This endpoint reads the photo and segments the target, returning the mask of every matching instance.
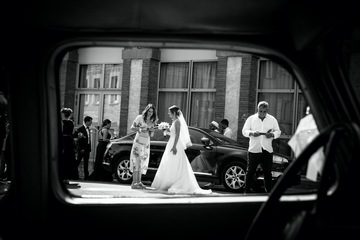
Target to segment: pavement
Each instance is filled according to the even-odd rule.
[[[145,189],[131,189],[130,184],[119,184],[115,178],[113,182],[102,182],[83,180],[70,181],[70,185],[68,185],[68,190],[74,195],[79,197],[88,198],[159,198],[173,198],[196,197],[226,197],[243,196],[245,193],[237,193],[227,192],[222,185],[215,185],[211,187],[213,193],[204,195],[202,194],[174,194],[163,191],[157,191],[150,187],[151,183],[150,181],[146,181],[142,182],[149,188]],[[297,193],[308,192],[317,188],[317,183],[313,182],[309,180],[304,177],[302,177],[300,184],[292,187],[287,190],[287,193]],[[199,187],[203,187],[209,182],[199,182]],[[268,195],[265,193],[253,193],[256,195]],[[76,187],[77,183],[81,188]]]
[[[130,184],[120,184],[115,180],[112,182],[102,182],[83,180],[70,181],[70,184],[66,185],[70,193],[77,197],[93,199],[97,198],[101,199],[112,198],[145,199],[170,199],[206,197],[226,197],[243,196],[243,193],[235,193],[227,192],[222,185],[215,185],[211,187],[213,193],[209,194],[173,194],[162,191],[157,191],[150,187],[151,183],[146,181],[143,183],[149,188],[145,189],[131,189]],[[288,189],[288,192],[309,192],[309,190],[317,188],[317,183],[308,180],[304,177],[302,177],[301,184]],[[0,181],[0,200],[6,193],[11,185],[11,181]],[[199,182],[200,187],[202,187],[208,183],[206,182]],[[264,193],[254,193],[258,195],[267,195]]]
[[[78,181],[70,181],[70,184],[79,184],[80,188],[75,187],[75,185],[68,187],[68,190],[74,195],[79,197],[88,198],[94,198],[98,197],[101,198],[163,198],[174,198],[197,197],[207,197],[232,196],[236,193],[225,192],[222,188],[222,186],[214,187],[211,194],[175,194],[169,193],[165,191],[157,191],[150,187],[150,182],[144,182],[148,189],[131,189],[131,186],[127,184],[119,184],[115,179],[113,183],[107,182],[108,183],[102,182],[76,180]],[[201,182],[199,185],[202,186]]]

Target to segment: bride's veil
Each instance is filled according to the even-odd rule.
[[[191,146],[192,146],[192,144],[189,133],[188,127],[181,111],[179,109],[179,116],[178,118],[180,122],[180,129],[179,140],[182,144],[184,148],[185,149],[186,149]]]

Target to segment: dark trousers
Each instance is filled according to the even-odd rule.
[[[89,160],[90,152],[85,150],[84,152],[79,151],[78,153],[77,160],[77,164],[78,168],[81,162],[81,160],[83,160],[84,174],[84,179],[88,179],[89,177],[89,169],[88,171]]]
[[[248,152],[248,159],[246,176],[245,183],[245,192],[249,192],[253,184],[254,179],[256,170],[258,165],[261,164],[261,165],[263,169],[264,179],[264,183],[266,192],[270,192],[270,191],[272,187],[272,173],[271,175],[272,165],[273,153],[269,153],[269,152],[263,149],[262,148],[262,153],[254,153]]]

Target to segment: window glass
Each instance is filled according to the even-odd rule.
[[[294,87],[294,83],[295,83],[293,78],[291,74],[278,64],[272,61],[268,60],[261,60],[260,62],[259,83],[259,88],[262,89],[293,89]]]
[[[292,133],[293,119],[293,102],[294,104],[293,98],[293,94],[279,93],[260,93],[259,96],[259,101],[264,101],[262,100],[268,101],[269,105],[268,113],[274,116],[277,120],[278,121],[282,136],[283,135],[291,135]]]
[[[228,144],[232,145],[241,146],[240,143],[232,139],[227,137],[220,133],[218,133],[214,131],[209,131],[210,134],[218,141],[223,144]]]
[[[103,74],[103,70],[102,65],[98,64],[93,64],[95,65],[80,65],[80,71],[79,69],[80,74],[79,79],[79,83],[78,87],[81,88],[99,88],[100,86],[100,81],[102,77]]]
[[[191,88],[198,89],[213,89],[215,88],[216,70],[217,66],[217,62],[197,62],[193,63],[193,87]]]
[[[103,120],[109,118],[112,122],[110,132],[114,135],[118,136],[120,116],[121,96],[121,88],[123,65],[122,63],[120,64],[87,64],[89,65],[81,64],[79,66],[79,73],[78,88],[75,90],[78,95],[78,101],[74,104],[77,112],[76,119],[77,124],[82,124],[83,118],[87,115],[93,117],[93,127],[100,127]]]
[[[79,100],[78,123],[79,125],[83,124],[83,120],[85,116],[91,116],[93,119],[93,125],[96,126],[99,124],[99,111],[100,95],[98,94],[80,94],[79,96]]]
[[[189,63],[162,63],[161,66],[160,78],[159,83],[159,88],[188,88]]]
[[[120,89],[120,83],[122,80],[122,64],[108,64],[106,65],[105,66],[105,75],[104,88],[111,88]]]
[[[160,141],[167,142],[169,139],[169,135],[164,136],[164,135],[162,130],[156,130],[154,131],[154,135],[155,136],[151,137],[151,141]]]
[[[191,101],[190,116],[190,123],[189,125],[197,127],[206,127],[215,117],[215,110],[214,112],[215,104],[215,93],[211,93],[195,92],[196,93],[192,93]]]
[[[111,128],[118,129],[119,127],[120,113],[120,109],[121,103],[120,94],[104,94],[103,107],[103,119],[110,119],[111,121]]]
[[[214,119],[215,114],[214,109],[216,88],[215,86],[217,63],[216,61],[201,62],[192,62],[190,59],[190,62],[182,63],[161,63],[161,67],[159,85],[159,104],[165,102],[170,102],[180,106],[190,125],[200,127],[207,127],[209,123]],[[167,110],[159,110],[159,119],[166,119]],[[188,81],[188,76],[192,76],[191,81]],[[188,111],[187,105],[191,105]]]
[[[193,129],[189,129],[189,132],[192,143],[198,144],[202,144],[201,139],[201,138],[205,137],[204,134],[199,131],[197,131]]]
[[[186,116],[186,112],[187,108],[186,109],[187,99],[187,92],[174,92],[170,91],[172,92],[160,92],[159,94],[159,98],[158,102],[162,104],[157,104],[161,106],[163,103],[167,103],[166,107],[161,107],[157,109],[158,119],[159,117],[159,122],[167,122],[171,121],[171,119],[168,114],[168,109],[171,105],[175,105],[182,106],[181,108],[183,113],[184,113],[184,117]]]
[[[202,128],[202,130],[190,129],[190,136],[193,146],[185,151],[190,162],[194,159],[204,159],[204,150],[213,151],[211,167],[224,166],[219,162],[222,154],[228,154],[234,160],[247,155],[247,146],[239,140],[241,133],[242,121],[248,115],[242,111],[253,112],[258,102],[264,99],[270,103],[269,114],[273,115],[278,120],[282,134],[279,138],[273,141],[274,153],[286,155],[290,160],[292,153],[287,143],[294,132],[299,120],[303,117],[306,104],[304,97],[294,79],[285,69],[278,64],[267,59],[256,59],[251,62],[246,62],[246,58],[239,54],[238,58],[244,61],[238,61],[230,67],[213,58],[202,59],[198,58],[191,58],[196,54],[183,56],[162,62],[160,60],[146,60],[148,49],[141,64],[133,66],[134,61],[129,61],[125,64],[113,62],[105,58],[101,61],[95,58],[99,54],[87,55],[86,63],[91,62],[92,57],[95,64],[76,63],[77,75],[72,76],[68,75],[64,76],[66,83],[62,98],[68,100],[73,95],[74,116],[78,127],[82,123],[85,116],[89,114],[93,119],[92,132],[92,139],[96,139],[97,133],[95,128],[100,126],[103,119],[110,119],[112,123],[110,131],[112,135],[129,136],[127,143],[132,142],[134,135],[129,135],[131,122],[143,109],[142,105],[152,101],[155,103],[159,123],[164,121],[171,124],[171,120],[168,114],[168,107],[172,105],[179,105],[188,124],[193,127]],[[164,136],[162,130],[157,130],[151,139],[154,143],[150,152],[153,170],[159,162],[169,136]],[[234,115],[230,122],[238,127],[233,130],[238,133],[238,138],[233,140],[226,137],[221,133],[221,120],[230,114]],[[107,158],[110,164],[117,164],[110,159],[119,160],[119,156],[126,157],[127,153],[116,153],[124,148],[119,146],[111,145],[111,155]],[[212,120],[219,122],[220,134],[207,128]],[[213,179],[220,179],[225,175],[219,167],[211,172]],[[200,139],[205,136],[209,137],[213,149],[204,147]],[[126,57],[134,55],[139,56],[143,50],[135,49],[128,49]],[[92,151],[90,157],[90,164],[95,160],[97,141],[92,146]],[[111,169],[114,179],[121,182],[119,169]],[[239,107],[239,114],[232,112],[234,107]],[[251,79],[249,85],[244,85],[247,79]],[[286,161],[280,161],[282,170]],[[202,175],[211,173],[207,171],[200,171]],[[234,89],[237,85],[241,82],[239,89]],[[246,170],[246,163],[243,163],[244,170]],[[141,93],[138,96],[132,93]]]

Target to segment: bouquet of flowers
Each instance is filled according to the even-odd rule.
[[[158,126],[158,130],[159,129],[163,130],[164,137],[165,136],[167,135],[167,131],[170,127],[169,123],[165,122],[161,122]]]
[[[78,135],[78,139],[83,138],[85,137],[83,133],[79,132]]]

